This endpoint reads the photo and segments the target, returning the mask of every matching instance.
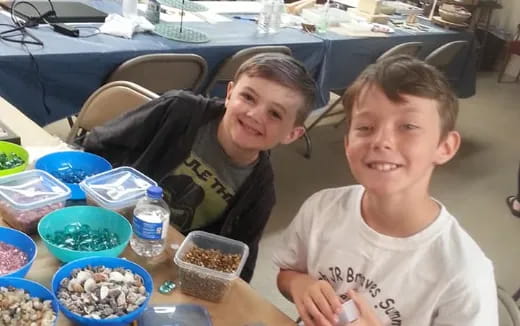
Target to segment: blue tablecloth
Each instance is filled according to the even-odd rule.
[[[318,106],[327,103],[329,89],[342,88],[355,79],[358,73],[385,50],[396,44],[411,40],[418,40],[427,43],[423,52],[427,53],[437,46],[454,39],[471,39],[471,35],[451,32],[431,33],[420,35],[398,35],[385,38],[350,38],[330,33],[320,37],[289,28],[282,29],[279,34],[261,36],[256,33],[256,26],[254,22],[240,20],[210,25],[203,23],[190,23],[186,24],[209,34],[211,41],[203,44],[194,44],[172,41],[153,34],[136,34],[129,40],[101,34],[88,38],[72,38],[53,32],[47,25],[30,30],[44,42],[44,47],[32,45],[24,46],[0,41],[0,95],[13,104],[39,125],[44,125],[78,112],[83,103],[92,92],[103,84],[110,73],[122,62],[142,54],[171,52],[199,54],[207,60],[210,76],[224,59],[243,48],[261,45],[286,45],[290,47],[295,57],[300,60],[313,72],[318,84],[320,96]],[[462,97],[474,95],[475,69],[471,61],[474,56],[468,51],[456,59],[464,64],[455,64],[456,69],[450,71],[459,78],[455,85]],[[91,0],[85,2],[109,12],[119,12],[119,4],[106,0]],[[0,14],[0,23],[10,23],[10,17]],[[44,102],[50,110],[50,115],[45,111]],[[81,31],[88,34],[88,30]]]
[[[209,34],[211,41],[203,44],[195,44],[172,41],[156,35],[144,33],[135,34],[131,40],[101,34],[88,38],[71,38],[54,32],[48,27],[40,27],[30,31],[44,42],[44,47],[30,45],[25,48],[18,44],[0,42],[0,95],[13,104],[38,124],[43,125],[65,117],[79,111],[86,98],[96,89],[101,86],[111,72],[120,64],[126,60],[143,54],[172,52],[181,53],[195,53],[205,58],[208,63],[210,76],[223,60],[243,48],[262,45],[286,45],[290,47],[295,57],[303,62],[313,73],[318,74],[324,53],[324,47],[321,39],[294,29],[284,29],[276,35],[257,35],[255,22],[234,21],[212,25],[201,23],[187,23],[187,25]],[[93,0],[90,4],[112,12],[119,10],[116,3],[104,2]],[[10,18],[0,14],[0,23],[10,23]],[[43,97],[51,112],[47,115],[43,103]],[[87,34],[91,31],[85,30]]]
[[[330,90],[343,89],[353,81],[365,67],[372,63],[387,50],[398,44],[406,42],[424,42],[418,57],[423,59],[439,46],[452,41],[461,40],[467,40],[470,44],[459,53],[447,71],[448,78],[459,97],[466,98],[475,95],[476,67],[476,54],[473,34],[466,32],[455,32],[430,25],[432,30],[428,32],[411,33],[398,30],[389,37],[351,37],[330,33],[323,35],[326,48],[326,53],[318,79],[318,83],[322,89]]]

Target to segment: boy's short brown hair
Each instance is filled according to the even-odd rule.
[[[403,101],[402,95],[409,95],[436,100],[438,104],[437,106],[441,122],[441,138],[445,137],[449,131],[454,130],[456,120],[458,113],[458,100],[451,88],[447,80],[442,73],[435,68],[416,58],[406,55],[400,55],[387,58],[377,62],[367,67],[348,89],[343,96],[343,102],[346,118],[347,134],[349,129],[352,115],[352,110],[359,100],[361,94],[367,87],[374,86],[379,87],[390,100],[397,103]]]
[[[234,77],[235,83],[244,74],[250,77],[258,77],[273,81],[298,92],[302,95],[304,103],[303,107],[297,109],[295,125],[302,125],[312,109],[315,107],[316,93],[316,87],[314,81],[309,73],[302,63],[290,56],[279,53],[266,53],[254,56],[243,63],[238,69]]]

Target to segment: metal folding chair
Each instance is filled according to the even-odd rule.
[[[443,72],[446,72],[450,64],[451,64],[458,53],[469,44],[468,41],[454,41],[445,44],[436,49],[426,57],[424,61],[429,64],[436,67],[438,69]]]
[[[107,84],[96,90],[85,102],[67,137],[66,142],[73,145],[77,139],[84,136],[90,130],[120,115],[125,112],[133,110],[153,99],[158,98],[157,94],[131,82],[125,81],[116,81]]]
[[[225,83],[233,80],[234,76],[240,65],[255,55],[263,53],[282,53],[291,56],[292,54],[290,48],[283,46],[258,46],[244,49],[237,52],[223,61],[218,68],[217,72],[213,75],[204,90],[204,94],[209,94],[217,83]]]
[[[208,68],[206,60],[200,56],[195,54],[186,54],[168,53],[166,54],[150,54],[139,56],[124,62],[111,73],[107,79],[107,83],[120,80],[130,81],[154,92],[160,94],[173,89],[187,89],[198,93],[202,84],[206,77]]]

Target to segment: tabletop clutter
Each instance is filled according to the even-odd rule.
[[[0,227],[0,325],[55,325],[60,311],[75,324],[95,325],[100,320],[107,325],[122,325],[135,321],[139,324],[165,318],[161,314],[167,306],[155,310],[153,306],[148,307],[149,300],[155,291],[166,295],[176,290],[212,302],[219,302],[226,294],[234,279],[238,278],[248,256],[248,247],[242,242],[200,231],[190,232],[169,262],[178,268],[177,277],[156,285],[147,270],[135,263],[118,257],[129,244],[136,255],[147,258],[160,255],[168,245],[166,239],[169,222],[169,208],[162,198],[162,190],[155,181],[131,167],[120,167],[93,174],[88,173],[88,169],[71,159],[72,155],[59,155],[61,162],[46,166],[47,171],[36,169],[13,172],[0,178],[0,216],[9,227]],[[39,237],[55,258],[65,263],[53,276],[51,292],[40,284],[24,278],[37,256],[36,241]],[[208,319],[210,326],[209,315],[202,305],[194,310],[191,304],[175,313],[179,321],[189,318]],[[86,205],[69,205],[73,185],[84,192]],[[94,154],[75,152],[76,156]]]

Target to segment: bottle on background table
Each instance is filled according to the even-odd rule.
[[[284,12],[284,4],[283,0],[260,0],[261,4],[261,10],[258,17],[257,28],[258,33],[263,34],[275,34],[280,30],[282,13]]]

